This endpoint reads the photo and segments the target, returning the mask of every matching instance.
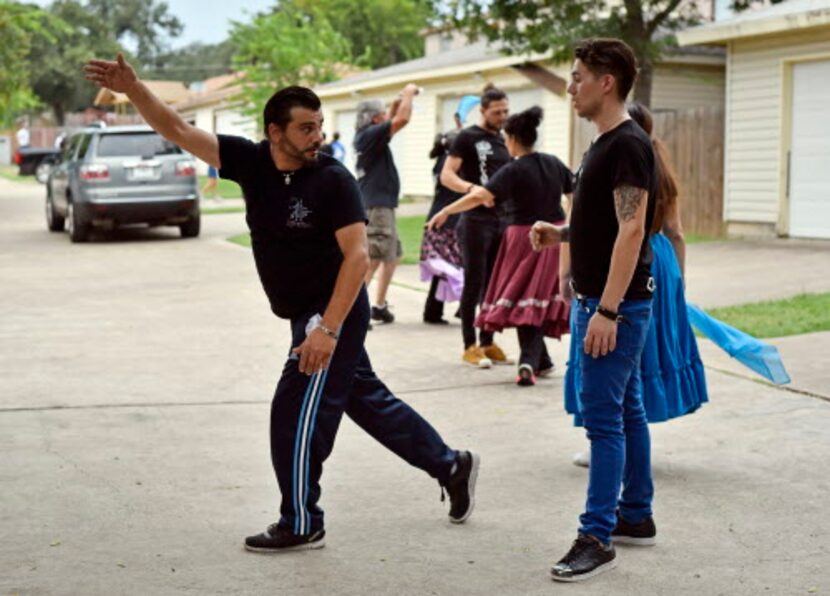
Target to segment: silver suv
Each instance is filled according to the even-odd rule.
[[[119,126],[117,127],[84,129],[76,132],[66,140],[60,159],[47,179],[46,217],[49,230],[56,232],[67,230],[73,243],[87,241],[92,227],[108,229],[124,225],[139,224],[179,226],[182,237],[197,237],[200,231],[199,193],[194,160],[176,145],[167,141],[147,126]]]

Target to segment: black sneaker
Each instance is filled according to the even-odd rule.
[[[275,523],[270,526],[262,533],[254,536],[250,536],[245,539],[245,549],[250,551],[264,553],[280,553],[323,548],[325,544],[325,531],[321,529],[313,534],[301,535],[292,534],[289,530],[280,527]]]
[[[527,387],[536,385],[536,378],[532,366],[528,364],[523,364],[519,366],[516,382],[517,386],[525,386]]]
[[[616,527],[612,533],[612,541],[616,544],[624,544],[638,546],[654,546],[656,543],[656,527],[652,517],[650,516],[637,524],[632,524],[624,520],[620,515],[618,510],[617,515],[617,523]]]
[[[468,451],[458,452],[456,459],[456,470],[450,477],[445,487],[450,499],[450,505],[449,518],[452,523],[460,524],[465,522],[473,512],[475,502],[474,495],[480,460],[478,455]]]
[[[444,325],[449,325],[449,321],[445,319],[441,318],[436,318],[438,319],[425,317],[424,316],[423,321],[426,324],[443,326]]]
[[[616,567],[616,554],[613,545],[605,545],[595,537],[588,535],[580,534],[569,551],[551,570],[552,579],[561,582],[573,582],[582,581]]]
[[[381,322],[386,324],[393,323],[395,319],[394,315],[392,313],[388,308],[388,303],[381,307],[375,306],[371,306],[371,320]]]

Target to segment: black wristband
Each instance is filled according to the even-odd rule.
[[[598,304],[596,312],[600,315],[618,324],[622,319],[618,312],[613,311],[602,306]]]

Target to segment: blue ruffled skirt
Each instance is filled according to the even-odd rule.
[[[708,400],[704,368],[699,354],[697,342],[688,319],[682,276],[671,242],[662,234],[654,234],[651,239],[653,254],[652,273],[656,283],[651,324],[641,360],[641,371],[643,382],[643,400],[649,423],[660,422],[685,415],[695,411]],[[582,426],[579,398],[580,385],[579,372],[579,358],[584,357],[583,348],[572,341],[569,360],[565,378],[565,410],[573,415],[575,425]],[[571,325],[572,339],[574,322],[573,314],[577,310],[572,308]]]

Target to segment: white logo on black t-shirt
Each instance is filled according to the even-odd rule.
[[[291,228],[310,228],[312,225],[305,220],[312,212],[304,204],[302,198],[291,197],[289,205],[289,218],[286,225]]]
[[[486,166],[487,164],[487,158],[494,153],[491,143],[486,140],[482,140],[475,143],[475,147],[477,154],[479,163],[480,175],[480,184],[486,184],[489,179]]]

